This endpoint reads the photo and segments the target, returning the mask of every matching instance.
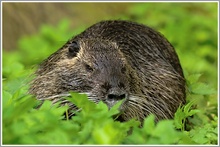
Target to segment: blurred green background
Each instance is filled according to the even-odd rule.
[[[217,120],[213,119],[217,116],[218,104],[217,94],[218,84],[218,17],[218,2],[158,2],[152,3],[146,2],[138,3],[134,2],[100,3],[50,3],[46,2],[42,3],[11,3],[3,2],[2,34],[3,48],[3,69],[2,73],[4,90],[14,95],[21,87],[28,86],[27,82],[31,74],[36,69],[37,65],[51,54],[57,50],[69,39],[73,36],[81,32],[98,21],[110,19],[118,19],[134,21],[147,25],[162,33],[171,43],[175,48],[179,57],[186,78],[188,83],[188,91],[191,92],[189,101],[195,98],[199,98],[198,107],[208,117],[203,119]],[[28,92],[26,88],[22,93]],[[197,125],[200,126],[199,121],[196,121]]]

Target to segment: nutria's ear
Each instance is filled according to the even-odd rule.
[[[80,48],[79,43],[77,41],[73,41],[70,45],[69,43],[68,50],[68,56],[69,58],[76,57],[76,54],[79,52]]]

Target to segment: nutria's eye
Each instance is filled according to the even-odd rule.
[[[93,69],[90,65],[86,64],[85,63],[85,67],[88,72],[92,72],[93,70]]]
[[[74,41],[75,42],[73,42],[69,45],[68,52],[69,50],[68,55],[70,57],[75,57],[77,53],[78,53],[80,48],[78,43]]]
[[[124,74],[126,72],[126,68],[124,67],[122,67],[121,72]]]

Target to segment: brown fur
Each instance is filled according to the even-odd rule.
[[[102,21],[92,26],[70,40],[61,48],[42,63],[36,73],[36,77],[31,84],[30,93],[36,96],[40,100],[50,99],[55,103],[62,100],[62,104],[69,104],[70,109],[77,109],[74,105],[60,97],[68,95],[69,90],[87,94],[89,99],[95,102],[103,101],[111,108],[118,100],[125,99],[120,108],[123,112],[120,118],[121,122],[134,118],[142,121],[146,116],[152,113],[156,115],[156,120],[173,118],[175,112],[180,105],[185,103],[185,81],[180,63],[177,55],[173,47],[161,34],[146,26],[132,22],[124,21]]]

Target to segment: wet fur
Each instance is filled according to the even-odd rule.
[[[180,63],[177,55],[172,45],[160,34],[147,26],[127,21],[103,21],[90,27],[80,34],[74,37],[70,40],[61,48],[42,63],[36,73],[36,77],[31,84],[30,93],[36,96],[40,100],[49,99],[54,102],[62,101],[62,104],[69,104],[71,109],[77,109],[74,105],[60,97],[69,95],[67,91],[74,91],[88,94],[88,98],[96,103],[103,100],[110,108],[118,100],[108,100],[111,93],[115,95],[125,95],[125,100],[121,107],[123,112],[119,120],[124,121],[134,118],[142,121],[146,116],[152,113],[156,115],[156,120],[173,118],[175,112],[180,105],[185,103],[185,81]],[[70,50],[71,46],[76,43],[80,47]],[[70,113],[69,116],[74,115]]]

